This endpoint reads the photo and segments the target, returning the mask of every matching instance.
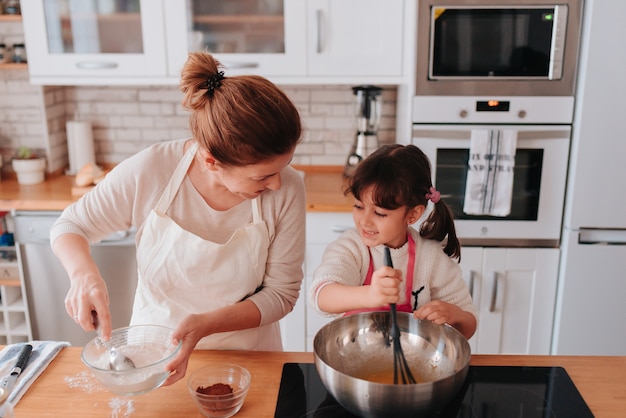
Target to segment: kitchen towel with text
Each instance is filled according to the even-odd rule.
[[[57,341],[32,341],[27,343],[32,345],[33,349],[24,369],[18,378],[15,386],[9,395],[8,399],[13,405],[17,404],[24,394],[32,384],[53,360],[61,349],[70,345],[69,342]],[[9,374],[16,362],[19,354],[22,348],[25,343],[16,343],[5,346],[0,352],[0,378]]]
[[[517,139],[517,131],[508,129],[476,129],[471,131],[471,141],[463,212],[469,215],[487,215],[503,217],[510,215],[511,206],[514,170]]]

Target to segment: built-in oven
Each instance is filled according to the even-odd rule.
[[[460,95],[481,96],[497,95],[506,96],[572,96],[574,92],[582,18],[582,0],[419,0],[417,10],[417,34],[416,91],[418,96]]]
[[[424,150],[431,161],[435,185],[453,211],[458,235],[463,245],[492,246],[559,247],[572,123],[574,115],[575,86],[582,17],[582,0],[419,0],[417,7],[417,51],[415,92],[412,103],[412,143]]]
[[[458,235],[463,245],[494,246],[558,247],[561,228],[571,129],[570,125],[518,125],[480,124],[469,125],[451,124],[414,124],[412,143],[422,149],[431,161],[434,184],[445,202],[453,211]],[[469,188],[474,187],[468,175],[474,167],[470,153],[473,134],[484,134],[494,137],[503,132],[516,136],[514,159],[509,165],[512,170],[512,181],[502,187],[509,187],[510,199],[510,212],[504,216],[494,216],[490,214],[466,214],[466,200]],[[491,160],[486,150],[483,159]]]

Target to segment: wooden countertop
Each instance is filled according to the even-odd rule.
[[[339,166],[295,166],[293,167],[304,172],[305,174],[304,178],[307,196],[307,211],[314,212],[351,212],[354,202],[353,198],[344,196],[343,191],[346,185],[346,182],[343,176],[343,167]]]
[[[0,184],[0,211],[23,210],[34,210],[55,211],[62,210],[78,198],[71,193],[74,180],[74,176],[61,175],[48,178],[44,183],[33,185],[19,185],[15,179],[1,179]],[[344,180],[342,175],[343,167],[337,166],[296,166],[293,167],[306,173],[304,178],[307,191],[307,211],[328,212],[350,212],[352,208],[352,199],[345,197],[342,190]]]
[[[236,417],[272,418],[274,414],[283,364],[287,362],[314,363],[313,353],[248,352],[242,351],[195,351],[191,357],[186,377],[172,386],[159,388],[149,393],[132,397],[120,397],[104,390],[80,360],[81,347],[69,347],[62,350],[44,372],[31,386],[16,406],[15,413],[19,418],[66,417],[128,417],[132,418],[185,417],[201,417],[186,389],[186,378],[193,371],[209,363],[233,362],[243,365],[251,372],[252,378],[250,390],[243,407]],[[594,414],[596,418],[622,417],[626,406],[626,357],[555,356],[473,355],[471,365],[556,366],[564,367]]]
[[[0,211],[23,210],[62,210],[77,199],[71,195],[71,190],[74,180],[74,176],[66,176],[62,175],[47,179],[43,183],[32,185],[21,185],[14,179],[2,179],[0,182]]]

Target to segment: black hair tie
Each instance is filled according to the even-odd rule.
[[[221,82],[224,78],[224,71],[220,71],[208,77],[208,79],[203,83],[201,88],[206,88],[207,92],[206,94],[210,97],[212,97],[216,89],[221,86]]]

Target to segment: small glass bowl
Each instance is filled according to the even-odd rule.
[[[237,413],[241,409],[250,386],[251,376],[248,370],[242,366],[235,364],[214,364],[200,368],[189,375],[187,382],[188,390],[201,413],[206,417],[211,418],[226,418],[231,417]],[[228,392],[232,389],[232,393]]]
[[[165,365],[179,352],[182,343],[174,344],[172,340],[173,330],[167,327],[156,325],[139,325],[112,330],[110,345],[120,353],[128,357],[133,361],[135,368],[128,370],[110,370],[109,357],[109,350],[100,337],[96,337],[87,343],[82,350],[81,359],[89,368],[106,389],[118,395],[128,396],[146,393],[161,386],[169,375],[169,371],[165,369]]]

